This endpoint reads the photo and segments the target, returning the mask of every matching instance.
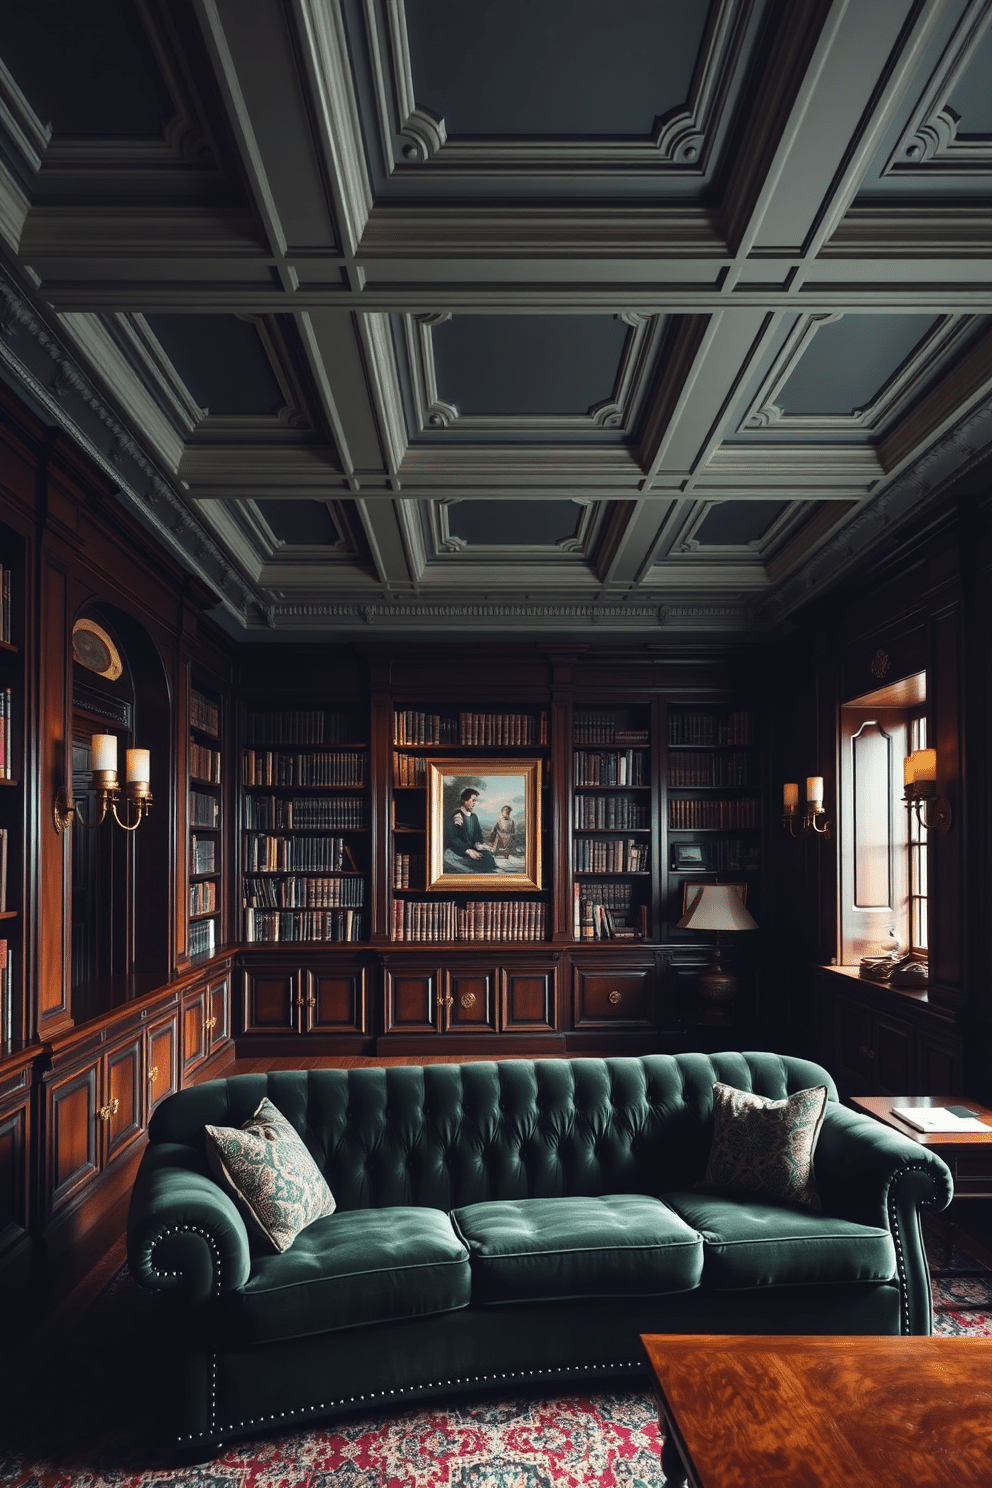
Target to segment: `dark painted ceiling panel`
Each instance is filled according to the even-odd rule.
[[[963,75],[948,97],[948,105],[959,118],[958,134],[966,136],[984,136],[992,134],[992,26],[990,26],[974,51]]]
[[[232,315],[174,315],[150,314],[145,318],[197,403],[214,415],[261,415],[275,413],[284,403],[283,395],[256,329],[253,325]]]
[[[728,500],[712,507],[693,534],[694,540],[701,546],[742,546],[759,540],[777,518],[781,516],[791,503],[784,500],[760,500],[750,501]]]
[[[311,500],[263,500],[257,500],[256,505],[276,539],[290,546],[332,546],[339,540],[339,533],[327,505],[323,502]]]
[[[25,0],[7,0],[2,9],[3,57],[42,123],[52,123],[55,136],[156,138],[175,109],[134,6],[126,0]]]
[[[686,100],[709,8],[708,0],[616,0],[606,9],[596,0],[501,0],[498,5],[470,5],[461,0],[408,0],[405,8],[417,104],[444,118],[448,136],[530,136],[553,135],[647,136],[657,118]]]
[[[796,368],[778,395],[777,401],[787,414],[843,415],[870,404],[889,378],[893,375],[940,317],[921,315],[864,315],[849,315],[818,328]]]
[[[572,501],[534,499],[527,502],[463,501],[448,508],[448,526],[450,534],[464,540],[469,546],[494,545],[551,545],[575,536],[582,508]]]
[[[628,328],[613,316],[529,315],[459,315],[433,329],[433,346],[438,395],[464,415],[534,414],[581,414],[612,395]]]

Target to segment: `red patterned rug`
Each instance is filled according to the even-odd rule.
[[[241,1443],[211,1462],[180,1469],[163,1459],[154,1467],[153,1426],[147,1414],[148,1389],[140,1363],[154,1343],[153,1297],[136,1287],[124,1269],[103,1292],[63,1349],[53,1352],[43,1380],[36,1380],[0,1434],[0,1488],[586,1488],[662,1488],[657,1407],[650,1389],[627,1386],[582,1394],[469,1397],[457,1403],[431,1402],[391,1415],[360,1414],[321,1427]],[[992,1273],[960,1275],[978,1269],[974,1258],[958,1246],[947,1259],[941,1239],[932,1237],[927,1246],[934,1272],[935,1333],[992,1337]]]

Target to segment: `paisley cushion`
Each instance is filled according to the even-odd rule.
[[[301,1231],[316,1220],[334,1213],[336,1203],[324,1178],[296,1130],[267,1097],[261,1101],[253,1115],[240,1129],[206,1125],[206,1153],[216,1175],[231,1193],[251,1233],[279,1253],[287,1251]]]
[[[800,1091],[784,1099],[772,1100],[718,1082],[713,1085],[714,1119],[712,1143],[705,1179],[696,1186],[701,1190],[764,1197],[814,1210],[821,1210],[813,1173],[813,1155],[826,1104],[827,1086],[823,1085]]]

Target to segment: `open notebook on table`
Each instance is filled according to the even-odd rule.
[[[915,1129],[925,1134],[972,1133],[992,1136],[992,1127],[980,1120],[966,1107],[894,1106],[890,1109],[897,1116]]]

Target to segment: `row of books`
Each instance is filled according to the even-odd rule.
[[[191,916],[215,912],[217,907],[216,895],[217,887],[215,880],[205,880],[190,883],[190,905],[189,912]]]
[[[244,866],[247,871],[288,872],[313,870],[336,873],[355,866],[354,859],[346,850],[344,839],[338,836],[330,837],[275,836],[262,833],[248,833],[245,844]]]
[[[192,840],[192,870],[194,874],[211,873],[216,872],[216,842],[211,838],[204,838],[193,835]]]
[[[368,824],[367,808],[363,796],[314,796],[299,798],[284,798],[269,796],[247,796],[245,803],[245,823],[248,828],[313,830],[328,829],[364,830]]]
[[[753,828],[758,825],[758,804],[754,797],[743,797],[723,800],[708,798],[669,799],[669,827],[674,830],[701,829],[728,829]]]
[[[617,722],[616,715],[610,712],[576,710],[573,715],[573,740],[575,744],[608,744],[646,745],[650,738],[649,730],[645,728],[633,728]]]
[[[670,711],[668,722],[668,740],[670,745],[748,745],[754,742],[755,715],[747,710],[735,710],[728,713],[679,709]]]
[[[642,931],[626,922],[601,901],[595,899],[583,898],[580,902],[579,927],[576,933],[577,938],[586,940],[595,939],[639,939],[642,935]]]
[[[191,689],[190,700],[190,723],[192,727],[215,736],[219,735],[219,706],[203,694],[195,689]]]
[[[247,786],[360,786],[364,785],[365,757],[361,751],[341,751],[306,753],[290,753],[249,749],[245,751],[243,763],[243,783]]]
[[[667,765],[667,779],[670,787],[715,786],[741,786],[747,783],[749,759],[747,755],[740,753],[725,755],[693,751],[688,751],[669,755]]]
[[[606,785],[639,786],[649,783],[648,757],[644,751],[633,749],[594,752],[576,751],[573,757],[573,777],[575,785]]]
[[[190,957],[195,957],[214,954],[216,947],[216,922],[212,919],[203,919],[191,923],[188,928],[188,949]]]
[[[0,776],[6,779],[12,778],[12,732],[11,728],[12,706],[12,689],[8,687],[0,691]]]
[[[577,794],[575,798],[575,826],[579,829],[626,829],[645,828],[650,825],[649,806],[635,798],[616,795],[594,796]]]
[[[346,713],[326,712],[322,710],[280,710],[276,711],[250,711],[247,716],[245,740],[247,744],[309,745],[353,743],[363,737],[357,718]]]
[[[191,757],[190,762],[191,774],[198,779],[217,784],[221,783],[221,752],[195,742],[191,743]]]
[[[394,900],[392,916],[392,941],[526,942],[546,939],[547,907],[543,902],[518,900],[506,901],[471,901],[463,905],[450,901],[416,901]]]
[[[393,858],[392,883],[393,888],[405,889],[410,887],[423,888],[425,877],[425,859],[423,855],[400,853],[394,853]]]
[[[393,782],[395,786],[404,788],[425,786],[427,773],[426,761],[423,756],[397,753],[393,758]]]
[[[579,906],[582,898],[587,898],[608,906],[617,918],[628,918],[632,908],[632,887],[629,882],[619,881],[599,882],[587,881],[581,885],[575,884],[574,889],[576,934],[578,934],[579,914]]]
[[[9,644],[12,642],[11,627],[11,570],[7,567],[0,564],[0,640]]]
[[[244,907],[263,908],[320,908],[361,907],[364,903],[364,879],[358,876],[327,877],[323,876],[293,876],[283,878],[266,878],[246,876],[243,883]]]
[[[393,721],[393,744],[398,745],[446,745],[504,747],[548,744],[548,714],[461,712],[455,717],[415,710],[396,709]]]
[[[635,873],[648,871],[650,846],[635,839],[612,839],[584,839],[574,842],[574,867],[577,872],[616,873]]]
[[[267,910],[248,907],[245,912],[245,941],[252,943],[319,941],[333,942],[360,941],[362,937],[362,915],[352,908],[325,910]]]
[[[220,812],[220,804],[218,798],[211,794],[191,789],[190,796],[190,820],[192,825],[215,829],[219,828]]]

